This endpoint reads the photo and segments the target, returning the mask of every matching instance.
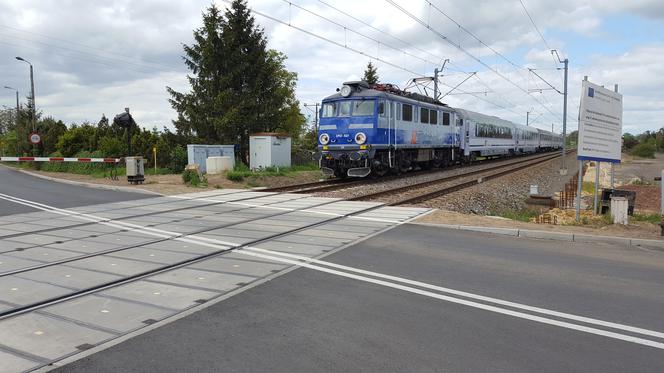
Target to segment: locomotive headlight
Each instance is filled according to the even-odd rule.
[[[343,85],[340,91],[340,93],[342,97],[347,97],[351,95],[352,89],[349,85]]]
[[[325,133],[324,133],[319,136],[319,140],[321,144],[325,145],[329,143],[330,139],[329,135]]]
[[[365,134],[361,132],[358,132],[355,136],[355,142],[360,145],[364,144],[366,142],[367,138]]]

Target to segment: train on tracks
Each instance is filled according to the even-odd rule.
[[[506,157],[555,150],[562,146],[562,136],[551,132],[514,123],[500,118],[449,106],[424,95],[403,91],[390,84],[369,84],[363,81],[344,82],[337,93],[324,99],[319,113],[318,142],[320,168],[324,174],[341,178],[352,177],[382,176],[390,172],[399,173],[411,170],[444,167],[459,163],[470,163],[481,157],[485,158]]]

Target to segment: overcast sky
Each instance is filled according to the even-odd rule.
[[[494,115],[525,124],[527,111],[535,127],[562,130],[562,97],[527,69],[532,68],[558,90],[563,90],[562,66],[548,50],[555,49],[570,60],[568,128],[576,130],[581,79],[587,75],[592,82],[612,88],[616,83],[624,97],[624,132],[638,133],[664,127],[664,0],[601,1],[561,0],[522,0],[539,33],[519,0],[321,0],[262,0],[249,0],[258,24],[264,28],[271,47],[288,55],[287,68],[299,74],[297,94],[301,102],[312,104],[333,93],[344,81],[358,79],[370,59],[377,65],[381,81],[405,87],[413,76],[431,76],[444,59],[450,59],[443,72],[441,92],[446,93],[473,73],[478,72],[442,100],[451,105]],[[192,30],[201,25],[201,14],[211,3],[207,1],[120,0],[116,1],[50,0],[0,0],[0,87],[7,85],[19,89],[23,103],[29,91],[29,66],[13,58],[19,55],[34,64],[37,108],[46,114],[69,123],[97,122],[103,113],[111,117],[129,106],[142,127],[170,126],[175,114],[167,101],[166,85],[186,92],[186,69],[182,61],[182,45],[192,42]],[[14,106],[13,91],[1,89],[0,105]],[[218,0],[220,8],[228,3]]]

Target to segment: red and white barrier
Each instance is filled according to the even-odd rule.
[[[95,163],[118,163],[122,160],[118,158],[76,158],[54,157],[0,157],[0,161],[13,162],[33,161],[36,162],[72,162]]]

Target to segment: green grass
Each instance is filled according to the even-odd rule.
[[[260,170],[253,171],[243,164],[236,165],[232,171],[226,172],[226,178],[231,181],[240,182],[246,178],[284,176],[291,177],[301,172],[318,170],[318,165],[314,163],[310,164],[286,167],[270,167]]]
[[[595,189],[594,186],[594,182],[583,182],[582,187],[582,191],[589,194],[594,194]]]
[[[660,224],[658,223],[662,222],[663,216],[659,214],[635,214],[629,218],[632,221],[638,221],[647,222],[655,224]]]
[[[539,214],[537,212],[525,209],[523,210],[511,210],[503,211],[499,213],[491,214],[492,215],[500,216],[506,218],[513,220],[525,222],[530,222],[530,219],[538,216]]]

